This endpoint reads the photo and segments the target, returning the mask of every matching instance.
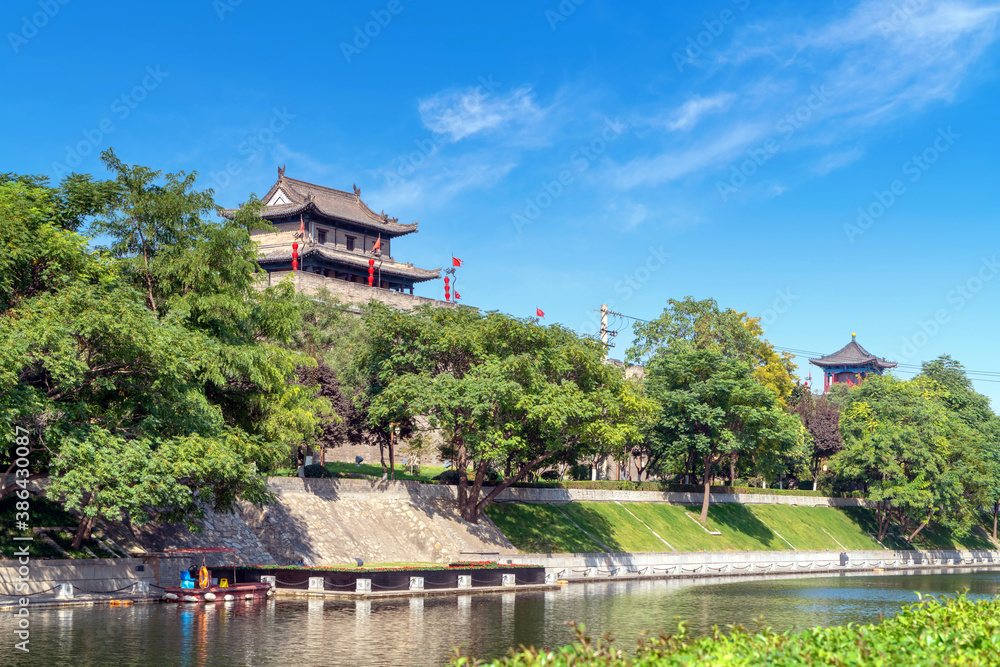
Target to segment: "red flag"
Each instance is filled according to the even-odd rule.
[[[371,250],[372,255],[373,254],[380,253],[380,243],[381,245],[380,237],[380,233],[379,235],[376,242],[373,246]]]
[[[463,265],[463,261],[453,256],[453,266],[456,267],[460,267]]]
[[[540,308],[536,308],[536,313],[537,317],[544,317],[545,315],[543,311]]]
[[[456,291],[455,290],[454,296],[455,300],[459,300],[461,298],[460,294]]]

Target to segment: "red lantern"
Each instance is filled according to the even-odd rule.
[[[368,271],[369,275],[368,280],[369,287],[373,286],[374,280],[374,259],[369,259],[369,267]]]
[[[292,255],[292,269],[294,273],[298,268],[298,259],[299,255],[297,251],[298,247],[298,243],[293,241],[292,248],[293,248]]]
[[[445,285],[445,297],[446,301],[450,301],[450,278],[446,276],[444,279]]]

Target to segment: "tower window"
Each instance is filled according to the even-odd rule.
[[[327,240],[327,234],[326,230],[318,230],[317,235],[317,242],[320,244],[326,244]]]
[[[349,251],[353,251],[355,248],[355,237],[351,236],[346,236],[346,249]]]

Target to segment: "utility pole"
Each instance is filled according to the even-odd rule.
[[[600,340],[605,350],[605,355],[609,346],[608,326],[608,308],[607,304],[602,304],[600,310]]]

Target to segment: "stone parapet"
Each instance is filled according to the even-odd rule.
[[[329,497],[359,499],[376,495],[383,498],[457,500],[457,486],[428,484],[411,481],[392,481],[349,479],[325,479],[269,478],[268,484],[274,490],[325,495]],[[532,503],[595,502],[655,502],[673,504],[701,504],[704,496],[700,493],[589,489],[535,488],[509,487],[497,496],[496,501]],[[865,499],[769,494],[742,494],[714,493],[709,495],[711,503],[778,504],[817,507],[860,507],[869,504]]]
[[[436,307],[456,307],[455,303],[373,287],[360,283],[353,283],[316,274],[300,271],[274,271],[267,274],[267,278],[257,285],[261,288],[274,285],[286,279],[291,280],[296,292],[315,297],[325,291],[343,303],[359,305],[375,300],[399,310],[410,310],[421,305],[430,305]]]

